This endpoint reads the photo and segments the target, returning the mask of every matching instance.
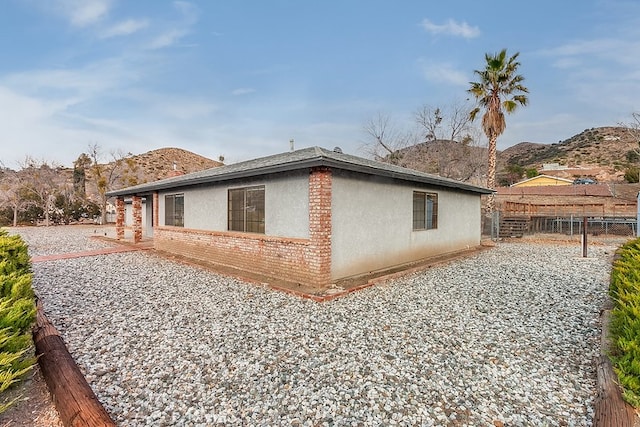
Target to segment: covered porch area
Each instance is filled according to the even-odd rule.
[[[154,192],[149,194],[137,194],[128,199],[123,196],[116,196],[116,240],[123,241],[132,242],[136,244],[146,241],[152,241],[154,228],[158,223],[158,193]]]

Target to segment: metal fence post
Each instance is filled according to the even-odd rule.
[[[492,214],[492,238],[493,240],[497,240],[499,239],[500,231],[499,219],[500,213],[499,211],[493,211]]]
[[[571,221],[570,224],[570,235],[573,236],[573,220],[574,222],[573,214],[571,214],[570,221]]]
[[[584,223],[583,227],[582,240],[582,257],[587,257],[587,234],[588,218],[585,216],[583,219],[583,223]]]

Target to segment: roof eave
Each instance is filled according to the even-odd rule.
[[[157,191],[175,188],[183,188],[203,184],[247,178],[322,166],[362,173],[376,175],[413,182],[417,182],[449,188],[453,188],[483,194],[490,194],[496,191],[487,188],[475,186],[461,182],[450,181],[435,177],[415,175],[389,170],[372,168],[368,166],[349,163],[326,157],[322,156],[315,158],[245,170],[217,175],[182,179],[177,182],[173,179],[159,181],[155,183],[144,184],[140,186],[107,192],[108,197],[122,196],[145,195]]]

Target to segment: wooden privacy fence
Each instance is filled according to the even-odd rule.
[[[533,217],[531,216],[580,217],[635,217],[637,212],[637,203],[578,203],[556,204],[522,203],[520,202],[504,201],[500,210],[505,217],[514,216],[518,217],[525,216]]]

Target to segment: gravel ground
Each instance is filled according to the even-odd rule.
[[[58,328],[98,397],[120,426],[214,425],[371,426],[383,425],[522,426],[555,425],[582,426],[591,424],[595,391],[595,359],[599,354],[599,312],[605,301],[611,259],[615,246],[600,245],[589,248],[589,258],[580,258],[581,250],[577,245],[502,243],[492,250],[367,289],[327,303],[316,303],[174,262],[143,252],[34,263],[34,285],[52,321]],[[86,237],[92,230],[59,227],[47,229],[18,229],[36,253],[96,244]]]
[[[104,248],[113,246],[106,242],[98,239],[88,238],[94,236],[106,236],[115,235],[115,227],[93,226],[78,225],[78,226],[36,227],[7,228],[10,232],[20,234],[29,245],[29,253],[31,257],[64,254]]]

